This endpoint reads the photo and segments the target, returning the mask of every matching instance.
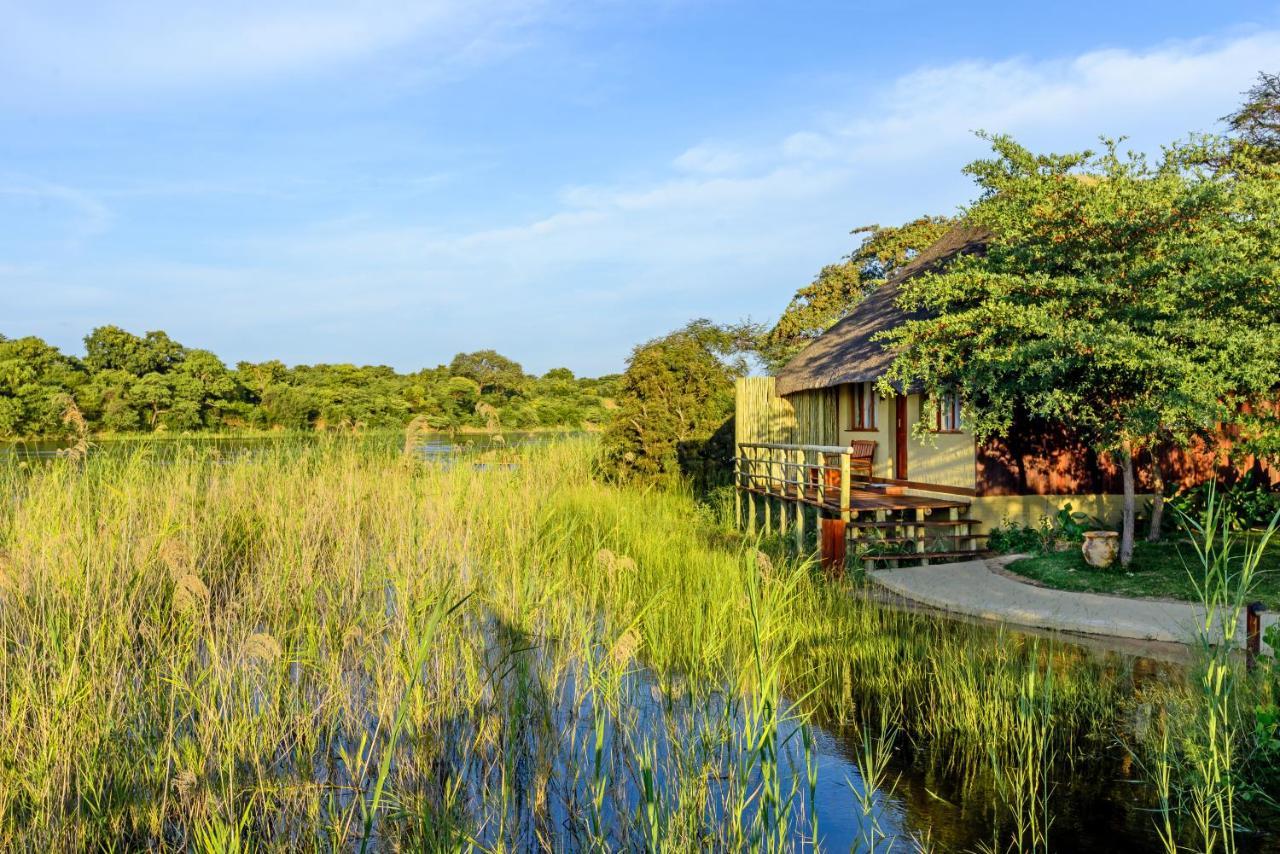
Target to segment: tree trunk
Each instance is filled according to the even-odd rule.
[[[1147,539],[1150,543],[1160,541],[1164,506],[1165,483],[1159,457],[1159,449],[1153,449],[1151,455],[1151,467],[1153,494],[1153,501],[1150,522],[1150,528]]]
[[[1135,535],[1135,489],[1134,468],[1132,448],[1127,441],[1121,454],[1123,481],[1123,509],[1122,528],[1120,548],[1120,559],[1121,565],[1126,567],[1130,564],[1133,554]]]

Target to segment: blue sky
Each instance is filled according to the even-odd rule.
[[[210,348],[227,360],[348,361],[414,369],[446,361],[457,351],[494,347],[538,373],[562,364],[586,375],[618,371],[633,346],[695,318],[773,320],[796,288],[853,247],[852,227],[953,211],[973,194],[960,168],[984,151],[973,129],[1012,133],[1033,147],[1067,150],[1122,133],[1148,151],[1191,130],[1214,130],[1260,69],[1280,70],[1280,3],[1120,2],[941,4],[579,0],[220,2],[61,3],[0,1],[0,333],[41,336],[75,354],[90,327],[113,322],[135,331],[164,329],[189,346]]]

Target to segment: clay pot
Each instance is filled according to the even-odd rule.
[[[1119,549],[1119,534],[1111,531],[1092,531],[1084,533],[1083,537],[1082,552],[1086,562],[1094,568],[1104,569],[1112,565],[1117,560]]]

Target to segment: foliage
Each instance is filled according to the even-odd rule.
[[[1181,490],[1170,497],[1169,504],[1178,516],[1197,517],[1204,512],[1210,495],[1216,493],[1217,499],[1229,512],[1229,519],[1246,529],[1264,526],[1280,509],[1280,494],[1268,484],[1260,481],[1251,469],[1240,481],[1223,488],[1210,481]]]
[[[883,337],[901,352],[881,386],[920,383],[934,395],[953,390],[963,397],[967,422],[979,439],[1007,432],[1016,419],[1027,416],[1064,424],[1102,451],[1116,454],[1131,476],[1133,455],[1143,450],[1186,444],[1226,423],[1243,423],[1247,441],[1274,441],[1278,433],[1266,407],[1247,415],[1247,404],[1269,400],[1280,375],[1280,170],[1216,171],[1203,166],[1207,153],[1229,156],[1227,142],[1206,137],[1167,148],[1158,164],[1106,142],[1103,152],[1037,156],[1005,136],[991,137],[995,157],[966,167],[984,189],[982,199],[967,211],[968,220],[994,233],[986,256],[960,258],[945,273],[913,279],[904,285],[903,306],[930,312],[929,318],[909,322]],[[1133,478],[1128,475],[1122,560],[1128,560],[1133,535]]]
[[[1246,100],[1237,110],[1223,118],[1233,135],[1233,150],[1247,161],[1254,160],[1272,164],[1280,164],[1280,74],[1260,72],[1256,84],[1245,93]]]
[[[727,359],[734,347],[733,333],[701,319],[681,329],[635,348],[623,375],[615,418],[606,429],[604,440],[605,469],[615,478],[653,483],[674,484],[684,477],[692,477],[700,488],[713,486],[727,469],[733,452],[731,428],[726,431],[734,410],[734,380],[746,372],[742,359]]]
[[[1006,520],[991,532],[988,544],[993,551],[1004,554],[1014,553],[1047,554],[1059,551],[1062,546],[1083,542],[1083,533],[1093,530],[1102,530],[1106,527],[1101,521],[1082,512],[1073,511],[1071,503],[1067,503],[1051,516],[1042,516],[1034,527]]]
[[[403,375],[386,366],[359,366],[347,364],[287,366],[276,360],[227,367],[213,352],[185,347],[160,331],[137,336],[116,326],[103,326],[86,335],[84,359],[69,357],[37,338],[0,339],[0,439],[65,435],[63,395],[71,395],[94,432],[242,430],[249,429],[321,430],[399,427],[421,415],[432,428],[444,430],[498,426],[513,429],[548,427],[580,428],[607,422],[618,378],[578,378],[566,368],[554,368],[541,377],[527,375],[519,364],[491,350],[457,355],[449,365]]]
[[[851,233],[864,235],[860,244],[850,255],[838,262],[824,267],[810,284],[798,290],[772,329],[760,337],[758,347],[761,357],[771,369],[777,370],[805,346],[850,312],[866,293],[883,283],[890,274],[941,237],[954,222],[951,217],[925,216],[896,227],[866,226],[855,229]]]

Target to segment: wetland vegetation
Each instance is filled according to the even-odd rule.
[[[5,502],[0,524],[0,844],[7,849],[190,849],[667,850],[1042,850],[1107,846],[1160,849],[1162,828],[1185,845],[1200,844],[1192,808],[1206,788],[1197,670],[901,610],[862,596],[854,581],[832,581],[779,544],[744,540],[721,511],[682,492],[613,484],[598,477],[599,443],[590,438],[540,443],[511,452],[512,466],[422,460],[393,436],[282,440],[261,454],[194,445],[159,457],[146,442],[125,453],[0,465]],[[1245,675],[1231,658],[1220,664],[1237,681],[1217,720],[1237,748],[1228,766],[1242,850],[1271,837],[1267,745],[1253,734],[1275,680]]]

